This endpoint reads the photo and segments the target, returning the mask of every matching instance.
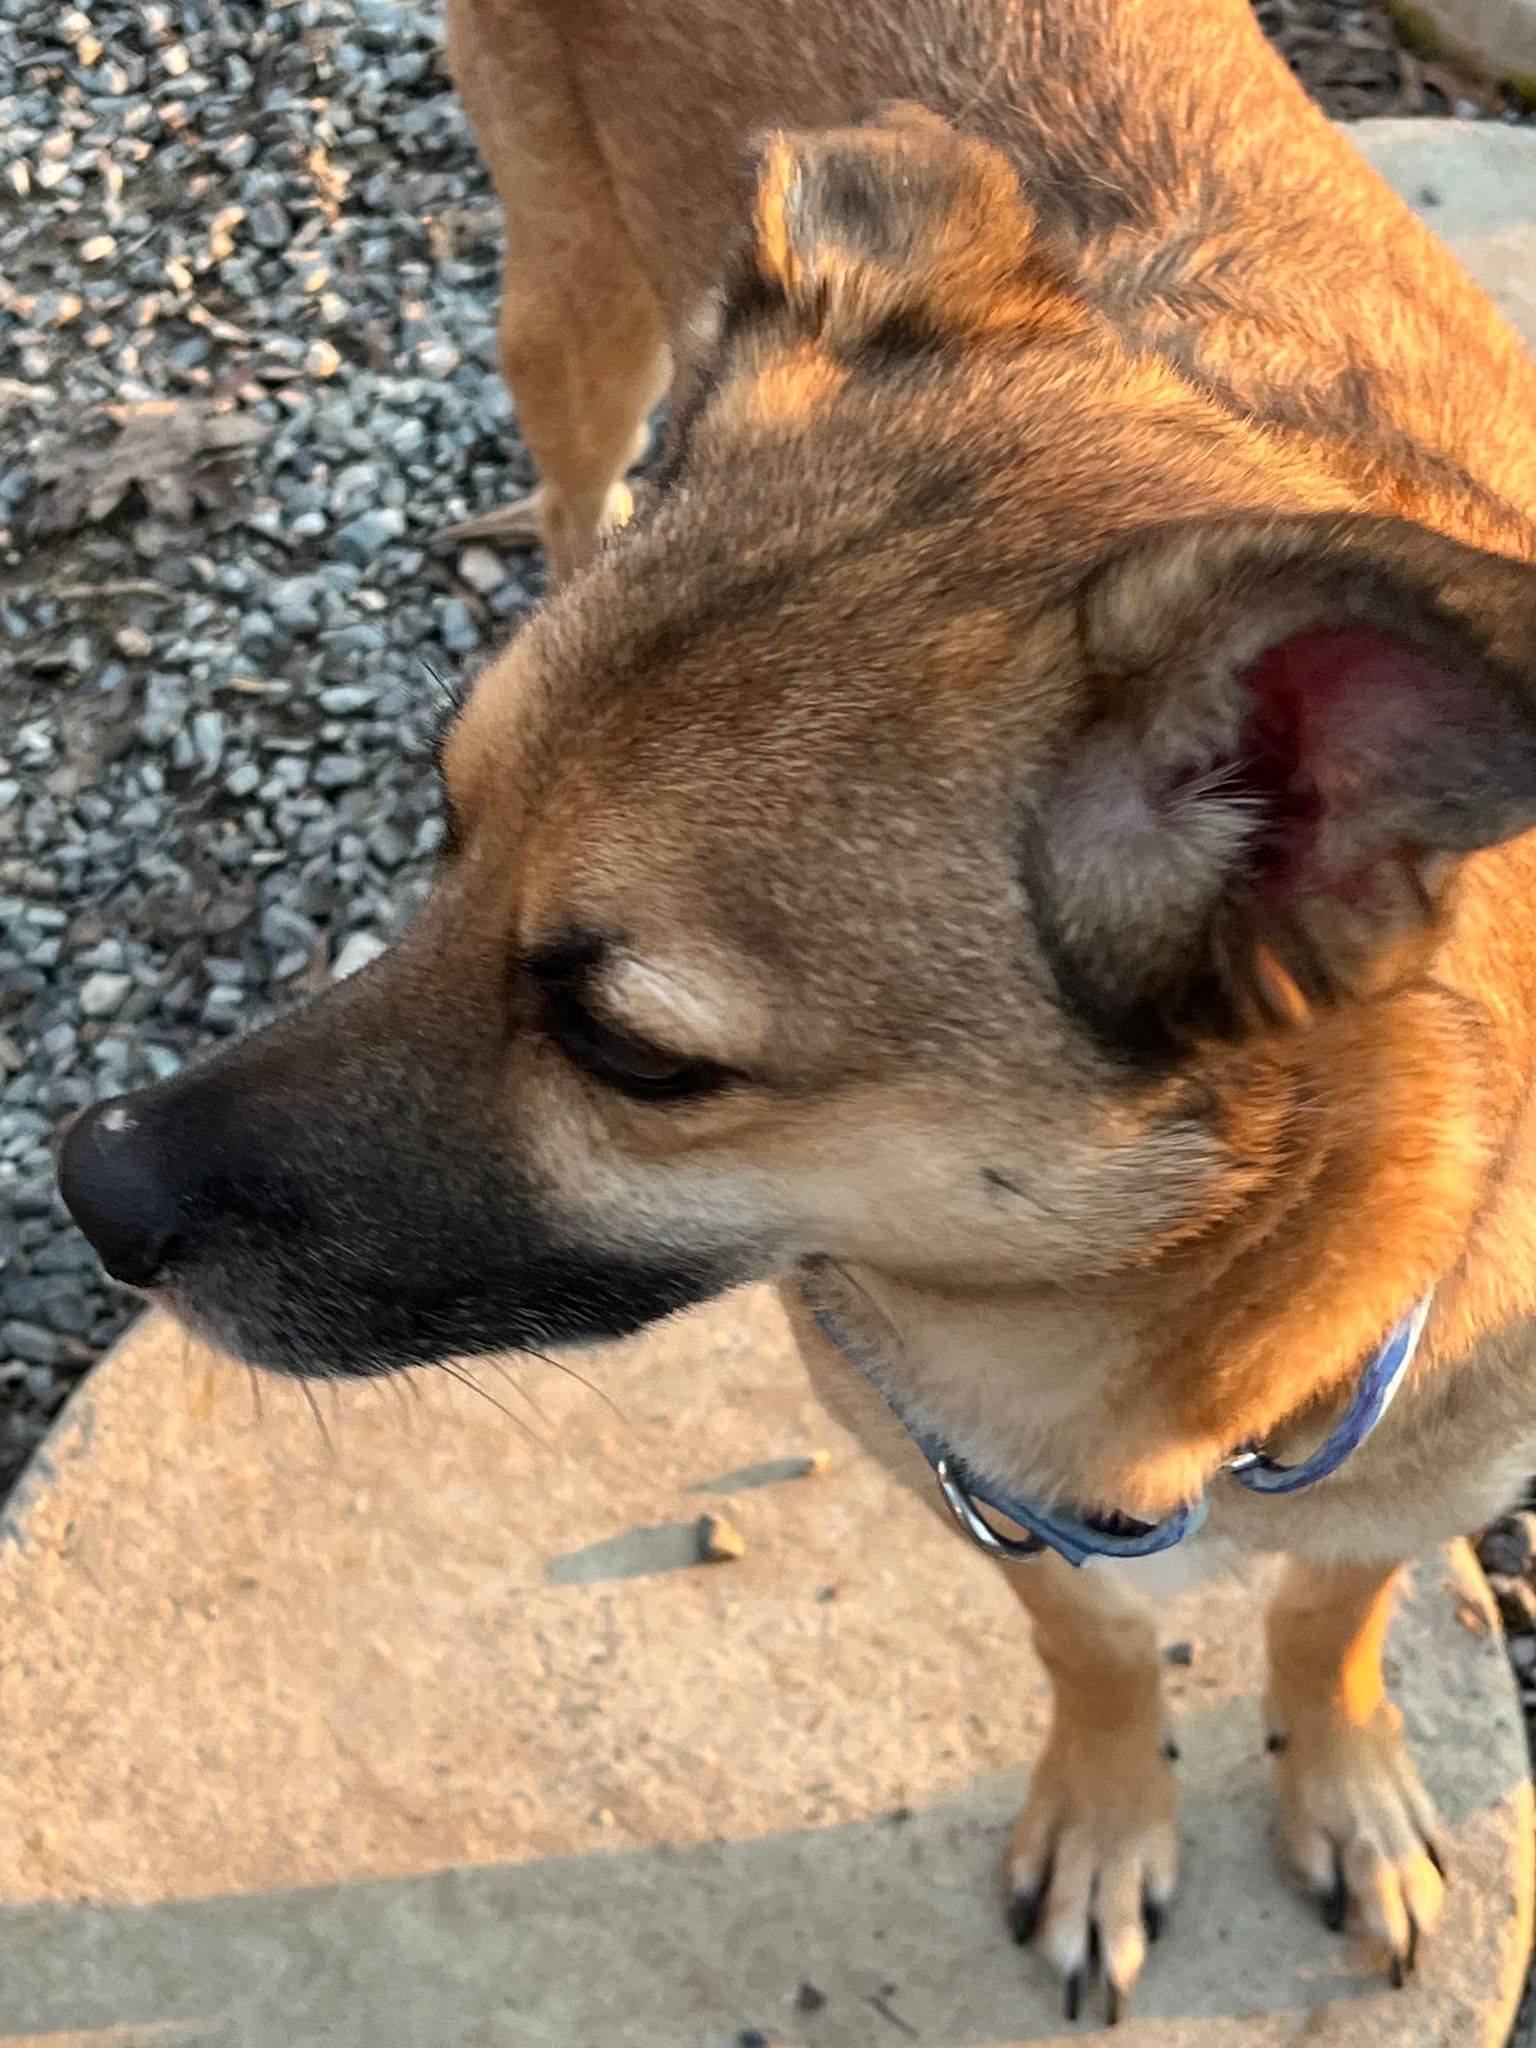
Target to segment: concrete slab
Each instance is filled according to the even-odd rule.
[[[1345,131],[1375,167],[1429,225],[1449,243],[1464,266],[1536,349],[1536,129],[1479,121],[1392,119],[1350,124]]]
[[[511,1415],[440,1376],[319,1399],[194,1357],[163,1321],[147,1321],[83,1388],[11,1509],[0,1545],[0,2043],[37,2048],[724,2048],[756,2032],[786,2048],[988,2048],[1068,2040],[1046,1972],[1005,1940],[992,1891],[996,1854],[1042,1730],[1043,1687],[1003,1584],[820,1415],[771,1301],[750,1295],[582,1366],[600,1392],[532,1366],[482,1382]],[[1256,1701],[1255,1579],[1204,1591],[1167,1615],[1194,1655],[1169,1671],[1185,1759],[1185,1891],[1120,2039],[1130,2048],[1494,2048],[1507,2028],[1529,1944],[1532,1835],[1522,1731],[1510,1672],[1461,1563],[1421,1570],[1391,1641],[1397,1689],[1447,1825],[1457,1883],[1416,1987],[1390,1994],[1366,1952],[1328,1935],[1272,1869]],[[1481,126],[1384,123],[1351,132],[1536,339],[1536,136]],[[726,1513],[748,1540],[738,1562],[692,1565],[691,1524],[704,1508]],[[792,1475],[822,1443],[835,1453],[824,1474]]]
[[[1042,1731],[1043,1687],[1002,1580],[844,1438],[816,1408],[775,1303],[759,1294],[730,1302],[584,1365],[599,1393],[536,1366],[502,1377],[481,1377],[548,1445],[448,1378],[321,1396],[328,1442],[296,1387],[252,1383],[152,1319],[89,1382],[12,1511],[0,1568],[0,2041],[215,2048],[726,2048],[752,2029],[793,2048],[876,2048],[905,2041],[968,2048],[1069,2039],[1048,1973],[1006,1940],[993,1887],[998,1851]],[[1493,2048],[1507,2026],[1527,1950],[1530,1819],[1517,1700],[1497,1636],[1457,1618],[1466,1591],[1440,1566],[1421,1572],[1392,1642],[1398,1691],[1447,1822],[1458,1883],[1418,1987],[1393,1995],[1366,1949],[1334,1938],[1274,1870],[1256,1702],[1255,1584],[1238,1580],[1169,1610],[1193,1660],[1170,1670],[1187,1780],[1185,1891],[1122,2037],[1129,2048],[1278,2048],[1292,2042]],[[739,1562],[693,1566],[679,1537],[704,1506],[726,1513],[748,1540]],[[829,1445],[825,1472],[757,1484],[762,1469]]]

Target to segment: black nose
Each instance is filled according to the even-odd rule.
[[[179,1220],[173,1195],[163,1179],[131,1096],[102,1104],[78,1116],[65,1131],[58,1152],[57,1169],[59,1188],[72,1215],[113,1277],[131,1286],[149,1287],[160,1273],[176,1236]]]

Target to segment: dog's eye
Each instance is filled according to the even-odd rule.
[[[645,1101],[670,1101],[712,1092],[728,1079],[726,1070],[710,1062],[693,1059],[663,1049],[594,1017],[573,990],[554,988],[546,992],[544,1018],[546,1032],[570,1062],[584,1072],[630,1098]]]

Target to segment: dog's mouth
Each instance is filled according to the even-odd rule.
[[[742,1276],[721,1260],[615,1261],[595,1257],[527,1260],[476,1277],[462,1286],[424,1289],[403,1273],[394,1288],[344,1272],[325,1279],[276,1255],[170,1273],[147,1292],[197,1339],[224,1354],[265,1370],[301,1377],[366,1378],[478,1356],[542,1351],[618,1340],[724,1291]]]

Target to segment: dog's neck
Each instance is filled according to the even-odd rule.
[[[1294,1456],[1326,1433],[1370,1352],[1413,1302],[1452,1274],[1464,1250],[1501,1140],[1474,1062],[1440,998],[1431,991],[1393,1004],[1393,1030],[1362,1038],[1363,1058],[1353,1067],[1326,1038],[1302,1057],[1295,1094],[1304,1112],[1285,1174],[1253,1194],[1202,1241],[1176,1246],[1141,1269],[1062,1287],[1000,1285],[959,1291],[861,1265],[835,1304],[924,1426],[931,1425],[978,1475],[1039,1498],[1153,1519],[1201,1493],[1226,1455],[1250,1440]]]

